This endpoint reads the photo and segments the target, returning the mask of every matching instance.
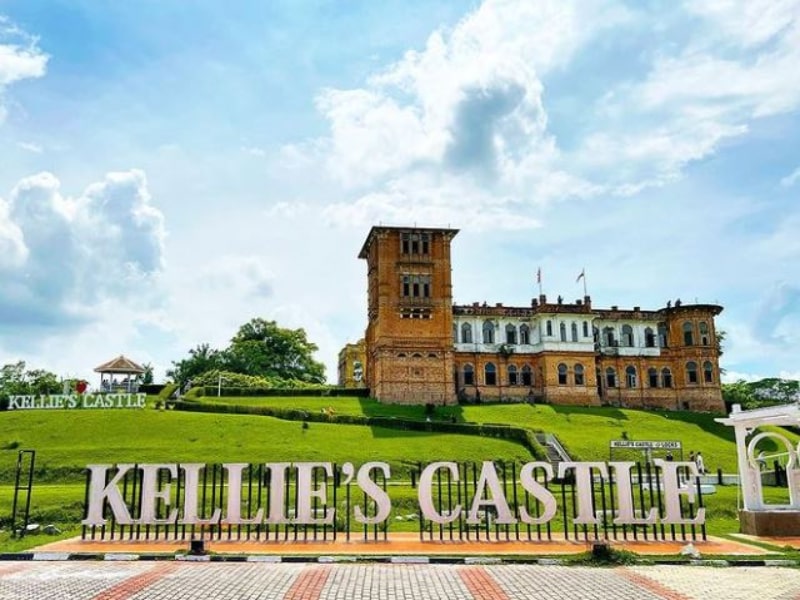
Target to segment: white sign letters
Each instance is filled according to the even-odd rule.
[[[104,506],[109,507],[117,523],[123,525],[163,525],[171,522],[186,525],[257,525],[261,523],[295,525],[332,525],[335,521],[336,506],[328,505],[327,482],[335,472],[331,462],[285,462],[263,464],[269,472],[269,506],[249,506],[249,518],[243,516],[243,471],[250,466],[245,463],[224,463],[223,468],[227,473],[227,501],[224,515],[222,508],[216,508],[209,518],[202,518],[198,502],[204,464],[192,463],[96,465],[89,465],[88,505],[82,525],[105,526]],[[496,524],[543,524],[551,520],[557,513],[557,499],[546,485],[554,476],[552,465],[545,462],[527,462],[519,472],[518,484],[540,504],[539,517],[533,517],[525,506],[512,509],[493,461],[483,461],[471,498],[465,494],[463,501],[444,512],[435,502],[434,477],[440,482],[444,474],[451,483],[459,483],[459,468],[455,462],[433,462],[421,472],[418,489],[418,502],[423,518],[438,524],[448,524],[464,516],[468,524],[480,523],[480,513],[489,510],[496,515]],[[593,525],[598,523],[594,503],[594,474],[617,481],[615,525],[642,525],[658,523],[658,511],[654,508],[637,517],[631,482],[632,462],[568,462],[559,464],[558,476],[574,478],[577,509],[574,524]],[[356,521],[366,525],[377,525],[386,521],[391,512],[391,501],[383,485],[392,475],[387,462],[368,462],[356,470],[352,463],[345,463],[341,470],[346,485],[353,481],[368,499],[370,509],[355,504],[353,512]],[[664,501],[664,515],[660,522],[667,524],[703,524],[706,512],[701,507],[692,520],[682,518],[680,497],[686,495],[688,502],[694,502],[694,486],[683,484],[677,472],[688,469],[693,477],[698,474],[694,463],[656,460],[655,464],[662,474]],[[128,510],[120,486],[128,473],[135,469],[142,483],[138,518]],[[294,482],[296,510],[294,514],[286,514],[287,482]],[[174,485],[183,486],[182,506],[172,506]],[[541,483],[534,475],[538,468],[546,478]],[[323,517],[315,507],[325,508]]]

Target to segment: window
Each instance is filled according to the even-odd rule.
[[[558,365],[558,381],[559,385],[567,385],[567,375],[568,369],[565,364],[562,363]]]
[[[475,381],[474,374],[474,367],[470,364],[465,364],[463,372],[464,385],[474,385]]]
[[[524,324],[520,326],[519,334],[520,332],[520,344],[525,345],[530,344],[530,330],[528,325]]]
[[[699,322],[699,331],[701,344],[706,346],[709,345],[709,340],[710,340],[708,324],[705,322]]]
[[[662,323],[658,325],[658,336],[659,346],[663,348],[669,347],[667,342],[668,336],[668,330],[666,324]]]
[[[626,347],[631,347],[634,345],[633,340],[633,328],[629,325],[623,325],[622,330],[622,345]]]
[[[672,377],[671,370],[667,367],[663,368],[661,373],[662,379],[662,387],[667,388],[672,388]]]
[[[553,335],[552,321],[548,320],[546,323],[546,335],[549,337]]]
[[[697,364],[693,361],[689,361],[686,366],[687,378],[687,382],[690,384],[698,384],[698,379]]]
[[[606,385],[608,388],[612,388],[616,387],[616,373],[614,368],[608,367],[606,370]]]
[[[495,327],[493,322],[487,319],[483,324],[483,344],[493,344],[495,341],[494,331]]]
[[[582,325],[583,325],[583,337],[588,339],[589,335],[589,331],[588,322],[584,321]]]
[[[603,340],[606,346],[612,347],[617,345],[615,338],[614,328],[609,326],[604,328],[603,333]]]
[[[517,331],[514,325],[509,323],[506,327],[506,343],[514,345],[517,343]]]
[[[497,373],[495,365],[492,363],[487,363],[484,368],[485,382],[486,385],[492,385],[492,386],[497,384]]]
[[[472,334],[472,325],[469,323],[463,323],[461,327],[461,337],[462,343],[472,343],[473,339]]]
[[[429,254],[430,248],[430,234],[426,233],[403,233],[401,236],[401,251],[403,255],[416,254],[421,254],[425,255]]]
[[[709,383],[713,383],[713,364],[709,361],[705,361],[703,364],[704,382]]]
[[[522,374],[522,385],[527,386],[533,386],[533,380],[531,367],[528,365],[524,365],[521,370]]]
[[[453,341],[454,343],[458,343],[459,339],[458,332],[458,326],[454,321],[453,326]]]
[[[513,365],[509,365],[507,369],[508,373],[508,384],[513,386],[519,384],[518,372],[517,367]]]
[[[560,322],[560,340],[563,342],[567,342],[566,324],[562,322],[561,324]]]
[[[650,348],[655,347],[655,335],[653,330],[650,326],[645,329],[645,346]]]
[[[648,369],[648,381],[649,387],[656,388],[658,387],[658,372],[656,368],[652,367]]]
[[[694,344],[693,335],[693,327],[691,322],[688,321],[683,324],[683,329],[684,345],[688,346],[692,346]]]
[[[578,342],[578,328],[577,323],[572,322],[571,327],[571,341],[574,342]]]
[[[415,298],[429,298],[431,289],[431,275],[402,275],[402,296],[406,298],[410,297]]]
[[[637,372],[635,367],[631,365],[627,366],[625,371],[626,375],[626,386],[629,388],[635,388],[637,385]]]
[[[583,365],[577,363],[574,367],[574,377],[575,385],[581,385],[581,386],[585,384],[585,374]]]

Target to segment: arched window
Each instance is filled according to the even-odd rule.
[[[472,343],[473,339],[472,334],[472,325],[469,323],[463,323],[461,327],[461,337],[462,343]]]
[[[652,367],[648,369],[648,381],[649,387],[656,388],[658,387],[658,372],[656,368]]]
[[[637,387],[637,372],[635,367],[631,365],[627,366],[625,371],[626,375],[626,386],[629,388],[633,388]]]
[[[705,361],[703,364],[704,381],[707,383],[713,383],[714,380],[713,375],[713,364],[709,361]]]
[[[609,326],[603,329],[603,340],[606,346],[612,347],[617,345],[615,338],[614,328]]]
[[[494,336],[495,328],[494,324],[491,320],[486,320],[483,324],[483,344],[490,344],[495,343],[495,334]]]
[[[616,387],[616,373],[614,367],[608,367],[606,370],[606,387],[611,388]]]
[[[574,342],[578,342],[578,328],[577,323],[573,322],[571,325],[571,341]]]
[[[693,335],[693,326],[691,322],[687,321],[683,325],[683,329],[684,345],[688,346],[692,346],[694,344]]]
[[[672,376],[671,371],[668,367],[663,368],[661,373],[662,381],[662,387],[667,388],[672,388]]]
[[[589,335],[589,329],[588,322],[584,321],[582,325],[583,325],[583,337],[588,339]]]
[[[568,369],[565,364],[562,363],[558,365],[558,381],[559,385],[567,385],[567,377]]]
[[[702,345],[709,345],[710,338],[708,324],[704,321],[699,323],[699,329],[700,341]]]
[[[550,338],[553,334],[552,321],[548,320],[546,323],[546,335]]]
[[[584,385],[585,383],[584,367],[580,364],[576,364],[574,367],[574,377],[575,385]]]
[[[507,367],[508,377],[508,384],[513,386],[519,384],[518,371],[516,365],[510,365]]]
[[[474,367],[470,364],[465,364],[463,371],[463,375],[464,385],[474,385],[475,381],[474,372]]]
[[[622,330],[622,345],[626,347],[633,347],[633,328],[629,325],[623,325]]]
[[[522,324],[519,331],[520,335],[520,344],[526,345],[530,343],[530,330],[527,324]]]
[[[454,321],[453,326],[453,342],[457,344],[459,340],[458,335],[458,326]]]
[[[506,344],[516,345],[517,341],[517,329],[512,323],[507,324],[505,329],[506,331]]]
[[[645,346],[650,348],[655,347],[656,338],[653,330],[650,326],[645,329]]]
[[[533,382],[532,371],[530,366],[526,364],[522,368],[521,372],[522,378],[522,385],[527,386],[532,386]]]
[[[691,361],[686,364],[687,382],[690,384],[698,384],[698,379],[697,364],[693,361]]]
[[[487,363],[484,368],[485,384],[488,385],[492,385],[492,386],[497,384],[497,373],[495,365],[492,363]]]
[[[560,322],[560,341],[565,342],[567,341],[567,338],[566,325],[563,321],[561,324]]]

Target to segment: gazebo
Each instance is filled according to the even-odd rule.
[[[129,393],[138,391],[139,381],[145,370],[142,366],[131,360],[123,355],[121,355],[95,368],[94,371],[101,374],[100,390],[104,392],[125,392]]]

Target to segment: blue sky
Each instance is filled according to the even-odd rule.
[[[366,270],[356,255],[371,224],[453,226],[462,230],[453,243],[455,300],[527,305],[536,293],[535,272],[541,266],[545,293],[570,299],[583,293],[575,279],[584,267],[594,304],[660,308],[669,300],[717,302],[726,307],[717,324],[728,333],[722,362],[729,380],[767,376],[800,377],[800,9],[798,0],[710,0],[703,3],[541,0],[340,2],[318,1],[235,2],[160,0],[126,3],[107,0],[0,0],[0,362],[22,359],[65,375],[91,377],[91,368],[121,353],[164,370],[202,341],[222,348],[239,325],[258,315],[307,330],[334,380],[337,349],[364,334]]]

